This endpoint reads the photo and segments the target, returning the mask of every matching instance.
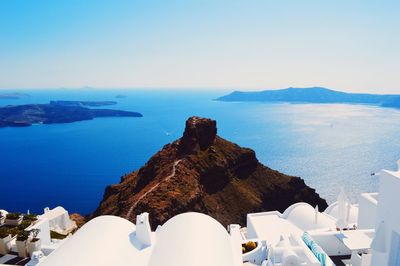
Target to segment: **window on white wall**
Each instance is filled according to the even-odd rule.
[[[389,265],[398,266],[400,266],[400,234],[397,232],[393,231],[392,236],[390,251],[389,258]]]

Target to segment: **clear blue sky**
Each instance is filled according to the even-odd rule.
[[[80,87],[86,85],[96,87],[125,87],[240,88],[247,89],[318,86],[324,86],[341,90],[385,93],[400,91],[400,1],[372,0],[339,0],[331,1],[291,0],[200,0],[196,1],[150,0],[133,1],[115,0],[0,0],[0,88],[65,87]]]

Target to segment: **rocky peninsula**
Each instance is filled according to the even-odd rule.
[[[301,201],[309,203],[314,206],[318,205],[320,210],[324,210],[328,204],[313,189],[307,186],[301,178],[283,174],[260,163],[257,159],[254,151],[250,149],[241,147],[218,136],[217,131],[216,121],[207,118],[191,117],[186,122],[186,127],[182,137],[172,143],[166,145],[158,152],[140,169],[122,177],[120,183],[108,186],[105,191],[103,199],[92,217],[109,214],[121,216],[135,222],[135,215],[146,211],[150,213],[152,227],[155,228],[177,214],[192,211],[204,213],[213,217],[225,225],[236,223],[245,224],[247,213],[275,210],[283,211],[292,204]]]

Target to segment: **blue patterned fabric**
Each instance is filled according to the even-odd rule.
[[[326,266],[326,254],[318,244],[314,242],[310,235],[306,232],[304,232],[302,236],[302,239],[304,242],[306,244],[316,257],[321,263],[322,266]]]
[[[304,232],[302,236],[302,239],[307,246],[311,249],[311,246],[314,241],[313,241],[311,237],[308,233],[309,232]]]

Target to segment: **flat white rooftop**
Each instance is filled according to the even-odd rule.
[[[357,251],[370,249],[373,236],[373,233],[368,234],[364,231],[356,230],[353,230],[349,231],[344,231],[335,235],[346,247],[352,251]]]
[[[247,234],[248,238],[258,238],[264,240],[266,240],[268,245],[274,246],[279,243],[282,235],[288,236],[291,234],[301,236],[304,232],[285,219],[281,218],[279,212],[265,212],[263,213],[248,214],[247,219]]]

